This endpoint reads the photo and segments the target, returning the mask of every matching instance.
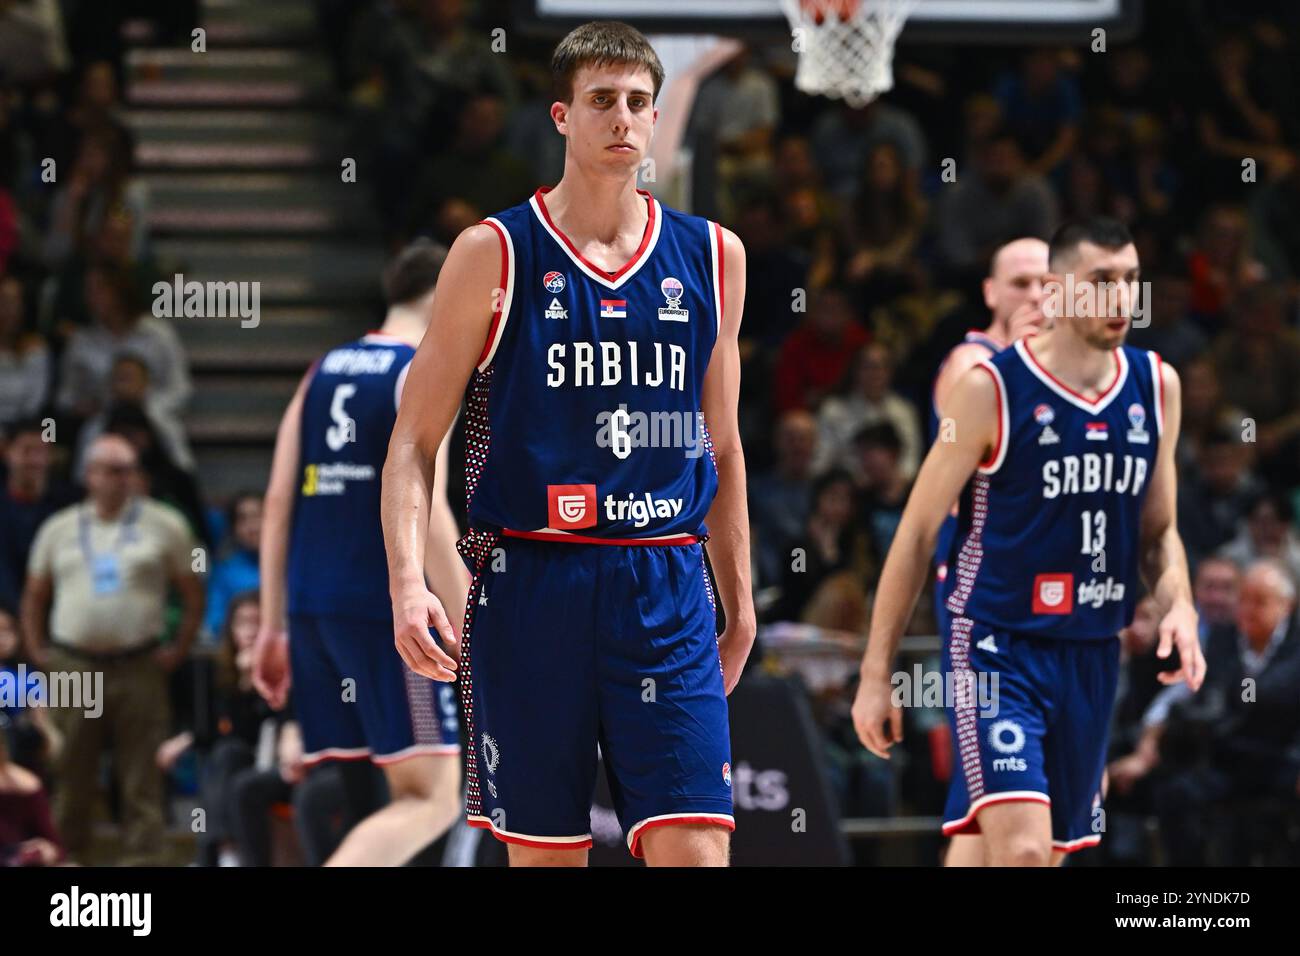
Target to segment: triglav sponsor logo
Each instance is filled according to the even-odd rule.
[[[638,498],[637,493],[629,493],[627,498],[616,497],[612,494],[607,494],[604,499],[605,516],[608,521],[629,521],[637,528],[645,528],[654,517],[664,519],[674,517],[680,513],[684,501],[680,498],[655,498],[648,492]]]
[[[548,501],[548,527],[559,530],[573,530],[591,527],[597,523],[596,502],[596,488],[594,484],[547,485]]]

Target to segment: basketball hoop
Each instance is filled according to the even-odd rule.
[[[851,107],[861,107],[893,87],[892,62],[895,42],[917,0],[781,0],[781,5],[795,35],[799,61],[795,84],[803,92],[844,99]]]

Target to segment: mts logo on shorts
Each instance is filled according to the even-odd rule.
[[[1034,614],[1070,614],[1073,609],[1073,575],[1069,573],[1063,574],[1040,574],[1035,577],[1033,584],[1033,598],[1032,609]]]
[[[596,494],[596,486],[592,484],[547,485],[548,501],[548,522],[547,527],[559,530],[574,530],[592,527],[597,524]]]

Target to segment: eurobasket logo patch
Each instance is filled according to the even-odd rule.
[[[1073,609],[1073,575],[1069,573],[1063,574],[1041,574],[1036,576],[1033,583],[1033,594],[1032,609],[1035,614],[1070,614]]]
[[[596,486],[592,484],[547,485],[548,501],[548,528],[560,530],[573,530],[593,527],[597,522],[596,497]]]

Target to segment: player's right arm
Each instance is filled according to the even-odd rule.
[[[936,410],[941,421],[952,407],[951,394],[957,385],[970,369],[989,357],[989,349],[978,343],[969,342],[956,346],[948,355],[935,381],[933,395]]]
[[[396,648],[411,669],[432,679],[454,681],[456,662],[435,643],[427,631],[436,627],[446,646],[454,649],[458,643],[443,606],[425,585],[425,558],[437,452],[457,413],[463,391],[479,359],[491,327],[494,307],[501,303],[503,249],[496,228],[481,223],[463,231],[452,246],[437,282],[428,329],[410,365],[383,471],[381,509],[394,618]]]
[[[987,367],[969,369],[951,392],[952,441],[936,440],[922,464],[887,556],[876,590],[867,648],[861,665],[859,689],[852,709],[855,727],[862,743],[876,755],[887,758],[890,745],[901,740],[902,712],[890,704],[890,675],[897,648],[925,582],[940,525],[977,467],[997,453],[997,443],[1006,437],[999,434],[997,385]]]
[[[287,700],[290,682],[287,648],[287,553],[300,464],[299,457],[302,405],[314,366],[302,379],[283,415],[277,431],[270,475],[264,499],[259,545],[259,585],[260,627],[254,650],[253,682],[256,688],[274,709],[282,708]]]

